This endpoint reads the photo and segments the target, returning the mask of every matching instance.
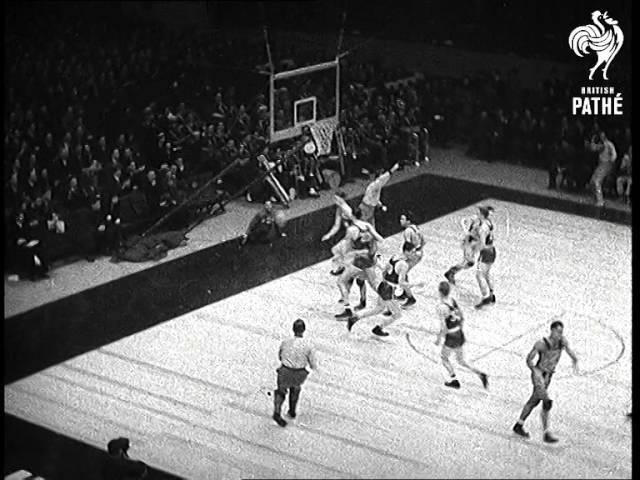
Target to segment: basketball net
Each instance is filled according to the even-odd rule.
[[[330,154],[333,135],[338,122],[337,117],[330,117],[332,118],[323,119],[309,126],[314,139],[318,147],[317,155],[326,155]]]

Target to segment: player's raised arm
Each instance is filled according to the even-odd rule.
[[[365,227],[378,242],[383,242],[384,238],[378,233],[374,226],[367,222],[361,222],[363,223]]]
[[[339,231],[341,224],[342,220],[340,210],[336,208],[334,222],[331,228],[321,239],[323,241],[329,240],[331,238]]]
[[[343,198],[338,195],[334,195],[334,201],[336,205],[340,208],[345,216],[350,219],[354,219],[353,211],[344,198]]]

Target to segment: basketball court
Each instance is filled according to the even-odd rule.
[[[111,437],[131,437],[135,455],[153,467],[181,478],[631,478],[631,424],[624,418],[631,404],[631,227],[493,197],[475,201],[433,214],[420,227],[426,239],[424,260],[410,273],[411,281],[424,280],[427,285],[416,292],[418,303],[387,329],[391,336],[382,339],[371,334],[376,318],[362,319],[351,332],[332,316],[342,310],[334,277],[330,276],[329,246],[314,244],[309,265],[294,258],[295,267],[250,286],[165,319],[151,319],[151,326],[4,385],[5,413],[101,449]],[[478,311],[472,307],[480,299],[473,269],[458,273],[455,294],[465,314],[466,358],[489,374],[489,390],[484,390],[475,376],[455,366],[463,388],[454,391],[443,386],[446,376],[435,345],[437,286],[447,268],[461,258],[459,219],[474,212],[478,204],[494,205],[498,256],[493,271],[497,303]],[[550,428],[561,440],[556,446],[543,443],[538,409],[525,424],[533,438],[523,441],[510,431],[532,389],[525,358],[534,343],[548,333],[550,323],[557,318],[564,322],[565,334],[580,361],[581,375],[575,375],[564,353],[549,390],[554,401]],[[283,429],[270,419],[279,341],[291,335],[291,323],[298,317],[306,319],[308,335],[319,349],[320,371],[312,373],[302,390],[298,418]],[[392,230],[395,208],[380,228],[387,236],[381,250],[385,259],[401,249],[401,235]],[[304,242],[308,235],[297,228],[313,222],[312,235],[332,222],[330,208],[319,217],[295,222],[292,242]],[[221,288],[226,277],[194,271],[189,275],[199,282],[199,295]],[[165,279],[175,290],[171,302],[195,306],[180,276]],[[276,248],[254,252],[286,260],[286,254]],[[111,313],[135,316],[129,301]],[[431,199],[425,195],[418,204],[431,211],[442,207],[424,206]]]

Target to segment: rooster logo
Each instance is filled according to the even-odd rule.
[[[604,80],[608,80],[607,73],[610,64],[622,46],[624,40],[624,36],[621,29],[618,25],[618,21],[609,17],[607,12],[601,13],[598,9],[590,14],[594,25],[586,25],[575,28],[571,33],[569,37],[569,44],[574,53],[580,57],[586,54],[593,52],[597,53],[597,63],[590,69],[589,80],[592,80],[595,72],[600,66],[604,64],[602,71]]]

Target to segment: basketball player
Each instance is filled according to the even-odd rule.
[[[482,297],[482,301],[474,307],[478,309],[486,305],[494,303],[496,301],[493,289],[493,284],[490,273],[490,269],[495,261],[496,256],[496,252],[494,244],[494,233],[493,235],[494,226],[492,222],[489,218],[489,214],[494,210],[492,206],[481,206],[479,209],[481,216],[480,225],[478,229],[478,233],[480,244],[480,250],[476,272],[476,276]]]
[[[480,224],[480,217],[476,215],[467,219],[462,219],[461,224],[466,232],[462,242],[463,258],[462,262],[451,267],[444,275],[447,280],[452,284],[455,285],[455,276],[457,272],[463,269],[468,269],[474,266],[479,250],[480,244],[478,231]]]
[[[375,267],[377,263],[379,244],[383,241],[383,237],[377,232],[373,226],[356,218],[353,223],[359,230],[359,234],[357,238],[352,241],[352,250],[345,255],[345,269],[338,279],[338,284],[341,294],[341,302],[345,305],[345,310],[341,313],[334,316],[338,319],[346,319],[353,315],[352,311],[349,304],[349,290],[355,279],[360,289],[360,302],[356,309],[363,309],[366,305],[366,281],[375,289],[377,286]],[[357,211],[355,215],[359,216],[361,212]]]
[[[381,190],[388,182],[392,174],[399,169],[399,164],[396,163],[387,171],[378,176],[367,186],[359,207],[358,207],[362,213],[362,220],[369,223],[375,227],[375,209],[379,207],[384,211],[386,211],[386,207],[381,203],[380,198]]]
[[[408,211],[400,216],[400,226],[404,229],[403,234],[404,243],[403,244],[403,252],[405,252],[405,245],[411,245],[414,250],[407,251],[406,258],[408,265],[407,273],[417,265],[421,261],[423,254],[424,238],[417,226],[412,223],[413,214]],[[403,307],[406,308],[415,304],[416,300],[410,289],[404,289],[403,294],[398,297],[400,299],[407,299]]]
[[[277,370],[277,388],[274,392],[274,411],[272,417],[279,426],[284,427],[288,424],[281,416],[281,408],[287,394],[289,392],[289,408],[288,415],[291,419],[296,417],[296,408],[302,386],[308,375],[307,365],[314,370],[318,369],[314,348],[303,336],[306,326],[302,319],[297,319],[293,324],[294,337],[284,340],[281,344],[279,350],[279,358],[281,365]]]
[[[424,242],[424,236],[417,226],[413,222],[413,214],[409,211],[407,211],[401,215],[399,220],[400,224],[403,229],[403,237],[404,243],[411,243],[415,248],[414,252],[415,254],[409,264],[410,270],[422,259]]]
[[[450,353],[455,352],[457,361],[461,366],[465,367],[477,375],[478,375],[485,390],[488,386],[488,376],[484,373],[468,364],[464,358],[463,346],[466,340],[462,328],[464,320],[462,313],[456,301],[450,295],[451,287],[447,281],[442,281],[439,285],[440,302],[436,309],[441,322],[441,327],[436,339],[435,344],[437,347],[444,336],[444,343],[442,347],[441,356],[442,362],[450,376],[450,381],[445,382],[445,386],[458,389],[460,385],[449,359]]]
[[[513,427],[513,431],[522,437],[529,438],[530,434],[524,430],[523,426],[525,421],[536,406],[542,401],[541,419],[544,433],[543,440],[548,443],[554,443],[559,440],[548,432],[548,422],[549,412],[552,407],[553,401],[549,398],[548,389],[552,376],[559,361],[562,351],[565,350],[572,360],[574,371],[577,375],[578,371],[577,363],[578,359],[574,352],[569,348],[567,340],[563,335],[563,322],[554,320],[550,328],[550,336],[536,342],[526,359],[527,365],[531,371],[531,377],[533,385],[533,392],[524,407],[517,422]],[[535,355],[539,360],[534,364]]]
[[[336,207],[334,223],[330,230],[320,239],[323,241],[328,241],[344,227],[346,232],[344,238],[331,248],[333,269],[329,272],[333,275],[340,275],[344,270],[344,257],[351,249],[352,243],[360,233],[358,227],[354,226],[352,220],[354,217],[351,208],[346,204]],[[335,195],[344,200],[346,196],[345,192],[340,191]]]
[[[382,278],[376,278],[374,287],[378,297],[376,306],[371,309],[353,315],[348,318],[347,327],[350,332],[354,324],[364,318],[380,314],[386,311],[390,311],[391,315],[373,328],[372,333],[379,336],[388,336],[389,334],[383,329],[401,317],[401,310],[393,294],[394,288],[399,287],[407,289],[411,286],[406,280],[406,274],[408,270],[408,264],[406,255],[415,247],[410,244],[406,244],[403,248],[403,255],[396,257],[392,257],[383,271]]]

